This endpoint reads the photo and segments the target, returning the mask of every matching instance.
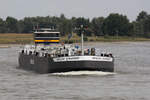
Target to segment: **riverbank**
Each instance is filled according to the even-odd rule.
[[[10,33],[6,33],[4,34],[0,34],[0,44],[23,44],[32,43],[33,41],[33,35],[31,34],[22,34]]]
[[[26,44],[33,43],[33,35],[31,34],[22,34],[10,33],[6,33],[4,34],[0,34],[0,44]],[[150,41],[150,37],[148,40],[148,38],[134,37],[121,37],[113,36],[115,37],[109,36],[103,36],[99,37],[97,36],[94,36],[90,37],[84,37],[84,41],[87,42],[129,42],[144,41]],[[68,40],[67,36],[61,38],[60,40],[66,43],[77,43],[81,41],[79,36],[76,35],[74,36],[69,40]]]

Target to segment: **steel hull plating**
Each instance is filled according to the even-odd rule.
[[[38,73],[46,73],[63,72],[71,71],[88,70],[93,70],[102,71],[113,72],[114,70],[114,60],[110,61],[68,61],[54,62],[54,60],[52,58],[48,57],[41,57],[33,55],[28,55],[20,53],[19,58],[19,68],[23,68],[22,69],[34,71]]]

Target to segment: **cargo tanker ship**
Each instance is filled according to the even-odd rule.
[[[97,55],[95,48],[88,48],[84,49],[83,34],[81,34],[81,47],[77,45],[71,44],[66,44],[60,43],[60,32],[57,31],[52,29],[42,28],[44,29],[39,29],[34,32],[34,39],[35,45],[25,45],[19,53],[19,58],[18,60],[19,64],[19,68],[32,71],[43,74],[46,73],[64,72],[73,71],[87,70],[90,71],[100,71],[113,72],[114,70],[114,58],[112,54],[110,53],[100,53],[100,51]]]

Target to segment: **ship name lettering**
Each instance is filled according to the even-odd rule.
[[[66,59],[64,58],[57,58],[58,61],[62,61]]]
[[[69,60],[80,59],[78,58],[80,57],[70,57],[65,59]]]
[[[97,57],[93,57],[93,59],[101,59],[103,58]]]
[[[94,57],[91,59],[102,60],[110,60],[110,58],[102,57],[104,58],[98,57]]]

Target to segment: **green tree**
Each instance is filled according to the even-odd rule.
[[[24,31],[25,25],[23,20],[19,20],[21,21],[18,21],[17,26],[18,33],[26,33]]]
[[[144,11],[141,11],[137,17],[136,21],[137,25],[137,26],[134,27],[139,27],[140,33],[140,35],[141,33],[143,37],[150,37],[150,15],[146,14],[148,13]]]
[[[0,18],[0,33],[5,33],[6,31],[5,25],[5,21],[2,21],[4,20]]]
[[[36,19],[28,17],[25,17],[23,21],[24,27],[23,32],[25,33],[29,33],[33,30],[34,26],[37,26],[38,24],[38,22],[34,20],[36,20]]]
[[[62,36],[70,34],[72,31],[72,21],[68,19],[63,15],[65,14],[61,14],[59,21],[57,24],[58,24],[58,28],[61,33]]]
[[[148,15],[144,22],[144,26],[143,24],[144,28],[144,36],[146,37],[150,37],[150,15]]]
[[[90,23],[89,19],[86,19],[82,17],[78,17],[80,18],[76,18],[74,22],[74,27],[75,31],[79,36],[81,32],[80,31],[81,26],[83,25],[84,29],[84,34],[88,36],[90,36],[92,32],[90,25]]]
[[[59,31],[60,31],[62,36],[67,35],[71,33],[72,33],[72,24],[70,20],[64,19],[66,20],[62,20],[60,24],[59,22]]]
[[[141,11],[137,17],[136,21],[139,22],[144,20],[147,19],[148,15],[147,12],[143,11]]]
[[[17,33],[18,32],[17,27],[17,23],[18,23],[17,19],[16,19],[12,17],[7,17],[5,23],[7,30],[7,32],[12,33]]]
[[[96,36],[102,36],[103,34],[102,27],[105,19],[103,17],[99,17],[97,18],[93,18],[91,22],[91,26],[92,30]]]
[[[109,35],[113,36],[117,35],[124,36],[129,36],[130,34],[130,32],[132,28],[132,26],[129,22],[129,21],[126,16],[121,15],[117,14],[110,14],[104,21],[102,28],[104,35]]]

